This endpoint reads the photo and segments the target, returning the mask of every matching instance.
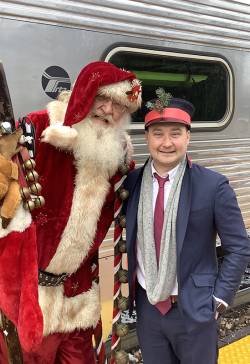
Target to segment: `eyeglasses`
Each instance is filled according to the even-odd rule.
[[[97,95],[96,100],[102,104],[101,106],[106,104],[110,102],[111,100],[112,104],[112,107],[113,111],[117,112],[124,113],[127,111],[128,111],[128,107],[125,105],[123,105],[107,97],[102,96],[98,96]]]

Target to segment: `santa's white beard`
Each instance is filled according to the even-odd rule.
[[[74,156],[76,160],[76,164],[78,168],[86,167],[90,167],[98,172],[107,174],[108,179],[109,178],[114,175],[120,164],[124,161],[124,157],[126,149],[126,138],[124,129],[119,126],[118,127],[104,126],[96,124],[89,118],[85,118],[84,120],[78,123],[73,126],[77,131],[78,134],[76,143],[73,149]],[[128,125],[128,116],[126,122],[121,125]]]

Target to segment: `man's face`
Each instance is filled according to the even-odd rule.
[[[184,125],[179,123],[158,123],[149,127],[145,134],[150,154],[153,159],[156,170],[161,174],[167,173],[169,171],[179,164],[179,163],[184,157],[186,153],[190,138],[190,133]]]
[[[108,98],[101,96],[97,96],[94,101],[90,114],[90,118],[94,123],[108,127],[109,126],[113,126],[111,127],[117,126],[124,115],[126,113],[128,113],[128,108],[125,106],[115,102]]]

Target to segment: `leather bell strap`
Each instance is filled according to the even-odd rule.
[[[26,160],[30,159],[30,156],[28,151],[25,147],[21,147],[20,150],[20,151],[13,159],[13,160],[18,166],[18,170],[19,174],[18,179],[20,187],[26,187],[28,186],[27,183],[22,165]]]

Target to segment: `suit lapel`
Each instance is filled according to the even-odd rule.
[[[187,166],[183,179],[180,196],[178,210],[177,214],[176,229],[177,252],[177,256],[178,258],[182,249],[183,243],[185,237],[188,221],[190,211],[191,203],[192,185],[191,181],[192,175],[192,168],[191,168]]]

